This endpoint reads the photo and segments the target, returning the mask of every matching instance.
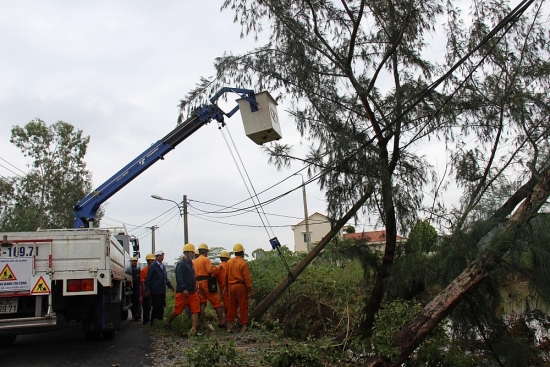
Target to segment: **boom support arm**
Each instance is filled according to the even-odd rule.
[[[75,228],[90,227],[96,216],[96,212],[103,203],[147,169],[159,160],[163,159],[165,155],[173,149],[184,140],[200,128],[212,120],[216,120],[224,125],[224,116],[230,117],[240,108],[237,106],[227,114],[214,104],[214,103],[220,96],[227,92],[233,92],[239,94],[250,103],[251,111],[253,112],[258,111],[258,104],[255,98],[255,93],[251,90],[225,87],[209,100],[213,103],[212,104],[198,107],[189,118],[180,124],[173,130],[142,153],[140,155],[80,201],[74,206]]]

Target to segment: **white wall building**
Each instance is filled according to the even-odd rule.
[[[331,220],[326,216],[317,212],[315,212],[308,217],[309,234],[311,241],[311,248],[314,248],[315,244],[319,242],[331,229]],[[294,232],[294,240],[295,244],[294,249],[295,252],[307,252],[306,224],[305,219],[290,227]]]

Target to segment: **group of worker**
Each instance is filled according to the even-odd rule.
[[[155,319],[163,320],[164,310],[166,303],[166,287],[175,291],[175,297],[174,308],[164,325],[166,330],[170,330],[172,321],[186,310],[191,319],[191,334],[196,334],[199,315],[204,328],[206,307],[209,302],[216,312],[219,328],[226,329],[228,333],[232,333],[235,319],[239,319],[242,332],[246,331],[248,326],[248,298],[254,297],[248,265],[244,259],[244,247],[240,244],[236,244],[233,248],[234,255],[233,259],[227,251],[222,251],[219,256],[221,263],[214,268],[208,256],[209,249],[207,244],[201,243],[196,250],[194,244],[188,243],[183,246],[183,256],[176,264],[175,272],[176,282],[176,289],[170,282],[163,262],[164,258],[164,251],[160,250],[146,256],[147,265],[141,271],[137,265],[137,258],[132,258],[133,297],[132,316],[133,321],[140,321],[143,312],[143,324],[153,324]]]

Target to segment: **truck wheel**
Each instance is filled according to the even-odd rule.
[[[85,338],[88,340],[92,341],[96,341],[98,340],[100,336],[100,332],[95,330],[86,330],[84,331],[85,335]]]
[[[102,332],[103,338],[106,340],[110,340],[114,339],[114,338],[116,334],[116,330],[107,330]]]
[[[0,336],[0,347],[3,347],[12,345],[15,341],[17,337],[17,335],[11,335],[7,336]]]
[[[123,311],[121,311],[121,321],[123,321],[127,320],[129,315],[129,311],[127,310]]]

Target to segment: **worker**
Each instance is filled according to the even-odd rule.
[[[132,321],[141,321],[141,313],[140,290],[140,270],[138,266],[138,260],[136,257],[132,257],[131,260],[132,289],[132,305],[131,309],[132,315]]]
[[[204,328],[205,322],[205,310],[208,301],[215,310],[218,318],[218,327],[222,329],[226,327],[222,311],[222,304],[221,304],[217,289],[214,291],[209,290],[209,278],[218,273],[219,269],[213,267],[210,260],[207,255],[209,251],[208,244],[202,243],[198,246],[199,256],[194,262],[195,273],[198,284],[198,288],[200,304],[200,311],[201,323]]]
[[[171,329],[171,323],[177,316],[181,314],[186,307],[189,307],[191,315],[191,333],[196,335],[197,329],[196,331],[199,311],[200,313],[200,303],[197,291],[197,285],[195,277],[195,271],[193,265],[193,261],[195,253],[195,248],[193,244],[189,243],[184,245],[183,250],[183,257],[176,265],[175,275],[176,277],[176,291],[174,309],[168,318],[165,325],[165,329]],[[187,336],[185,332],[182,336]]]
[[[143,325],[150,323],[151,309],[151,299],[150,295],[146,296],[144,291],[145,283],[147,277],[147,273],[150,265],[155,261],[155,257],[152,253],[146,254],[146,258],[147,265],[141,270],[140,275],[141,288],[142,302],[142,315]]]
[[[224,250],[220,252],[219,258],[221,263],[218,267],[219,271],[216,277],[218,281],[218,285],[221,296],[223,308],[223,313],[227,316],[227,309],[229,301],[229,295],[226,288],[225,278],[226,276],[226,269],[227,261],[229,260],[230,256],[229,252]]]
[[[232,332],[232,324],[237,314],[237,310],[239,310],[239,316],[241,324],[241,332],[247,331],[248,319],[248,298],[254,297],[250,275],[247,262],[243,259],[244,255],[244,248],[242,244],[238,243],[233,246],[234,257],[227,261],[226,270],[226,284],[229,292],[229,305],[228,305],[226,321],[228,334]]]
[[[155,253],[155,260],[149,267],[144,287],[146,296],[150,294],[152,303],[151,322],[151,326],[153,326],[154,320],[156,319],[163,320],[164,309],[166,305],[166,286],[173,291],[174,288],[168,278],[166,270],[163,262],[165,253],[161,250],[157,250]]]

